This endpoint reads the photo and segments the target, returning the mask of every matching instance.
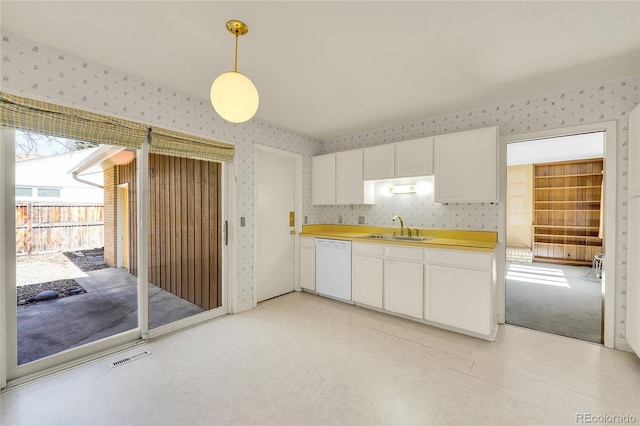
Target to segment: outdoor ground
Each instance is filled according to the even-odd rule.
[[[87,277],[86,271],[108,268],[104,261],[104,248],[96,248],[69,252],[61,252],[18,256],[16,262],[17,304],[32,303],[35,296],[44,291],[49,290],[57,291],[59,297],[65,297],[71,295],[84,293],[85,291],[75,280],[75,278]]]

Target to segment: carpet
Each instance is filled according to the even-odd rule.
[[[507,264],[506,295],[506,323],[541,331],[601,344],[601,316],[602,306],[601,283],[590,267],[569,266],[534,262],[530,264]]]

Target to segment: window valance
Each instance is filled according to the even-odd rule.
[[[149,141],[149,152],[154,153],[209,161],[230,162],[234,156],[235,150],[234,145],[205,138],[174,131],[160,128],[152,127],[150,132]]]
[[[148,126],[138,123],[72,108],[57,105],[46,102],[33,100],[0,92],[0,127],[12,128],[97,143],[139,149],[142,145]]]

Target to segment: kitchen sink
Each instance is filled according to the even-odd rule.
[[[417,242],[430,240],[435,237],[413,236],[402,236],[382,234],[371,234],[369,235],[364,235],[363,238],[378,239],[382,240],[403,241],[413,241]]]

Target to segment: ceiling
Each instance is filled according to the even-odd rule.
[[[536,1],[512,2],[357,1],[291,2],[145,1],[0,1],[1,29],[193,96],[207,99],[212,81],[218,75],[233,68],[234,40],[224,27],[228,19],[241,19],[249,25],[249,33],[239,39],[239,70],[255,82],[261,97],[257,117],[320,139],[342,136],[477,107],[640,74],[640,2]]]
[[[604,132],[589,133],[566,136],[547,138],[533,140],[507,144],[507,166],[538,164],[565,161],[574,161],[584,159],[600,158],[604,157]]]

